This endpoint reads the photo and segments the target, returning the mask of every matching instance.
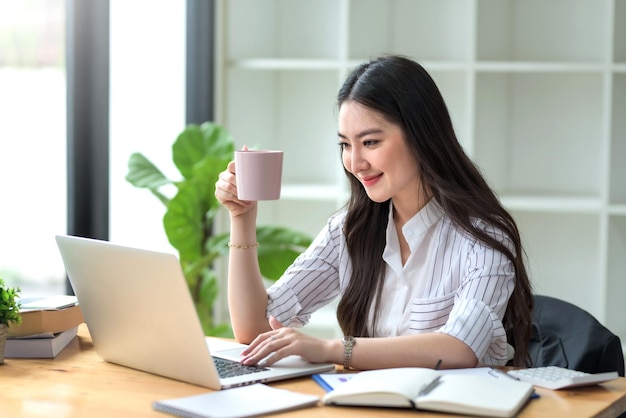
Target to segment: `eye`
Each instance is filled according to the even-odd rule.
[[[340,141],[338,144],[339,147],[342,151],[348,147],[349,147],[349,145],[348,143],[344,141]]]
[[[376,145],[381,141],[378,140],[366,140],[362,142],[365,147],[372,147]]]

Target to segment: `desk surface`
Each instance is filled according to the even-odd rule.
[[[111,416],[140,417],[146,416],[159,417],[168,416],[152,410],[151,403],[156,400],[180,397],[206,393],[208,389],[184,383],[104,362],[95,351],[86,326],[82,324],[77,338],[54,359],[5,359],[4,365],[0,365],[0,415],[11,417],[87,417]],[[519,417],[615,417],[626,410],[626,378],[621,378],[601,385],[573,390],[553,391],[538,389],[541,398],[531,401],[524,409]],[[332,407],[319,407],[278,414],[282,417],[352,417],[356,414],[361,417],[415,415],[414,411]],[[321,396],[325,392],[309,377],[269,384],[275,387]],[[419,413],[420,417],[440,417],[444,414]]]

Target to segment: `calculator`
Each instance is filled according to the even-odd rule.
[[[527,382],[537,386],[553,390],[598,384],[604,382],[615,379],[619,377],[617,372],[592,373],[588,373],[555,366],[542,367],[512,370],[506,372],[511,376],[521,381]]]

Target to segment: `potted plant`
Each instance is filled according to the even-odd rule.
[[[6,286],[2,278],[0,278],[0,364],[4,363],[5,348],[8,335],[8,326],[12,323],[17,325],[21,323],[20,305],[19,298],[20,288],[11,288]]]
[[[227,324],[217,324],[214,317],[214,303],[219,292],[214,263],[221,256],[227,253],[228,233],[216,234],[214,228],[214,220],[221,206],[215,197],[215,184],[219,175],[233,158],[235,146],[229,132],[218,124],[207,122],[201,125],[191,124],[177,137],[172,147],[172,159],[182,178],[178,180],[170,180],[151,162],[142,153],[133,153],[129,159],[126,180],[136,187],[149,189],[167,208],[163,218],[163,226],[169,242],[178,252],[180,262],[200,320],[207,335],[231,336],[231,330]],[[288,228],[273,226],[257,226],[257,239],[262,244],[258,250],[261,273],[265,279],[276,280],[288,266],[313,241],[308,235]],[[166,195],[167,187],[174,185],[173,197]]]

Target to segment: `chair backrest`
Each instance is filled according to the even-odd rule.
[[[624,376],[624,357],[619,337],[614,334],[593,317],[590,313],[575,305],[556,298],[540,295],[534,295],[535,305],[533,312],[533,330],[529,350],[533,367],[539,367],[552,365],[589,373],[596,373],[612,371],[617,371],[620,376]]]

